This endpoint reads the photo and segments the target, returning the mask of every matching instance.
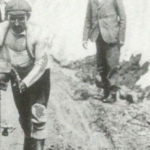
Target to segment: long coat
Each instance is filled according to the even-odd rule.
[[[102,36],[104,41],[108,43],[116,43],[119,41],[124,42],[125,38],[126,22],[126,17],[124,7],[122,0],[101,0],[100,4],[98,1],[99,0],[89,0],[87,8],[87,11],[85,21],[83,37],[83,41],[88,41],[88,39],[89,39],[94,42],[95,42],[100,32]]]

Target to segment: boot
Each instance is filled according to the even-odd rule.
[[[103,103],[112,103],[116,101],[116,94],[110,94],[107,98],[102,100]]]
[[[31,149],[33,139],[31,138],[26,138],[25,136],[24,141],[24,145],[23,150],[32,150],[32,147]]]
[[[45,139],[39,140],[37,139],[33,139],[32,148],[31,150],[44,150],[44,147]]]
[[[101,100],[105,103],[112,103],[116,101],[117,99],[116,95],[118,88],[114,86],[112,86],[111,88],[110,86],[109,92],[105,99]]]

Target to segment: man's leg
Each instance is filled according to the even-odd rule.
[[[24,146],[23,150],[43,150],[44,149],[44,145],[45,139],[39,140],[33,138],[29,138],[25,137],[24,142]]]
[[[97,58],[96,57],[97,61],[97,70],[99,73],[101,77],[102,81],[101,85],[104,91],[104,98],[108,97],[108,96],[110,92],[110,84],[108,79],[107,78],[107,77],[109,70],[107,62],[107,57],[106,59],[107,53],[106,48],[107,48],[106,44],[102,38],[100,34],[96,42],[97,52],[96,56]]]
[[[42,77],[32,86],[31,87],[30,89],[32,89],[30,93],[31,99],[32,97],[31,107],[31,111],[32,115],[31,119],[32,125],[31,136],[33,139],[32,150],[43,150],[44,148],[44,143],[46,136],[46,131],[47,113],[47,104],[49,99],[50,89],[50,69],[46,70]]]
[[[33,139],[32,144],[32,149],[30,150],[44,150],[44,147],[45,139],[37,140],[39,139]]]
[[[24,139],[24,143],[23,150],[32,150],[32,146],[33,140],[31,137],[25,137]]]
[[[19,116],[19,119],[20,123],[25,135],[24,144],[24,150],[43,150],[44,146],[45,136],[45,126],[46,122],[45,118],[46,118],[45,114],[48,101],[49,97],[50,89],[50,70],[46,70],[42,77],[33,85],[30,87],[24,92],[20,94],[18,87],[19,86],[13,86],[16,85],[16,81],[12,78],[11,81],[12,89],[16,106],[18,110],[20,118]]]
[[[106,98],[106,102],[111,102],[116,101],[116,94],[118,87],[119,89],[118,84],[118,72],[117,72],[119,61],[120,54],[120,50],[117,43],[113,43],[115,44],[106,44],[105,47],[106,45],[105,51],[106,49],[106,53],[107,67],[108,68],[107,71],[108,71],[107,78],[110,84],[110,93],[107,99]]]
[[[19,116],[19,121],[22,128],[24,132],[24,146],[23,150],[32,150],[31,147],[32,139],[30,135],[31,135],[31,112],[30,99],[26,93],[27,92],[25,92],[21,94],[20,94],[19,90],[17,86],[15,88],[13,85],[16,84],[16,83],[12,81],[12,89],[13,94],[15,103],[18,110]]]

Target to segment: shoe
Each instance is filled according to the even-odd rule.
[[[111,94],[106,98],[102,99],[102,102],[105,103],[112,103],[116,101],[116,94]]]

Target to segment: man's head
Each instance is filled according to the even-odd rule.
[[[30,14],[32,10],[31,7],[27,1],[23,0],[13,0],[9,1],[6,5],[6,15],[9,22],[10,28],[12,28],[14,32],[19,33],[23,32],[24,31],[26,27],[27,21],[30,17]]]

